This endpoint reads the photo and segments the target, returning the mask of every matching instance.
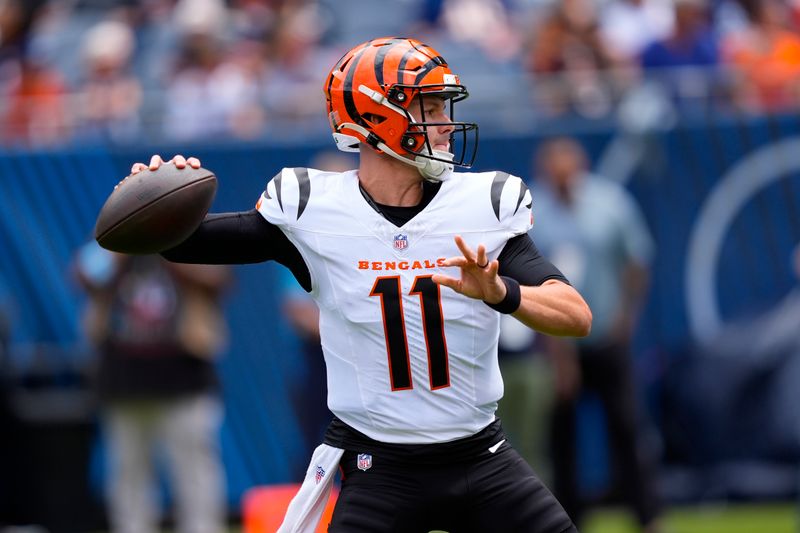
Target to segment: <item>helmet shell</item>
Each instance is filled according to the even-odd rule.
[[[468,92],[440,54],[431,47],[411,38],[385,37],[365,42],[348,51],[333,67],[326,79],[324,88],[330,125],[338,141],[343,135],[351,138],[350,150],[361,141],[380,151],[379,142],[399,155],[429,157],[430,147],[426,153],[425,121],[415,123],[408,109],[417,95],[436,94],[449,99],[451,104],[468,96]],[[456,129],[478,129],[474,124],[452,122]],[[454,161],[457,165],[466,166],[463,161]]]

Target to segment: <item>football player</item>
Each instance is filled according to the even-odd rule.
[[[320,333],[328,375],[328,404],[334,416],[323,442],[312,457],[305,483],[289,509],[282,531],[313,531],[334,472],[341,466],[342,484],[329,532],[427,532],[434,528],[454,532],[574,532],[570,517],[505,438],[495,410],[504,390],[497,359],[500,313],[509,313],[531,328],[555,336],[584,336],[589,332],[593,316],[582,297],[537,249],[527,233],[532,224],[531,193],[520,178],[503,172],[455,173],[454,167],[470,168],[475,155],[478,125],[453,120],[453,106],[469,93],[438,52],[414,38],[378,38],[354,47],[337,62],[324,82],[329,119],[338,148],[360,153],[358,169],[336,173],[307,168],[285,168],[270,180],[253,211],[209,215],[197,231],[182,244],[162,254],[173,262],[244,263],[275,260],[288,267],[320,307]],[[200,167],[198,159],[176,156],[171,160],[179,167]],[[164,161],[154,155],[149,164],[135,163],[132,172],[156,168]]]

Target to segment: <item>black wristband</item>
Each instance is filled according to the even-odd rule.
[[[505,297],[500,302],[493,304],[484,301],[486,305],[500,313],[507,314],[514,313],[520,307],[521,301],[521,290],[519,282],[512,278],[505,276],[500,276],[501,279],[505,285],[507,290]]]

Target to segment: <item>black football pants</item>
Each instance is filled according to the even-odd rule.
[[[532,469],[513,448],[505,442],[493,453],[486,449],[465,461],[434,464],[412,463],[391,455],[373,455],[371,467],[364,471],[357,469],[357,452],[345,452],[341,462],[343,480],[342,488],[328,532],[336,533],[365,533],[370,532],[427,533],[433,529],[453,533],[560,533],[577,531],[560,504],[534,473]]]

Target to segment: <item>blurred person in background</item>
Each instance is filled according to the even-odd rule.
[[[641,65],[645,68],[670,68],[686,66],[716,66],[719,58],[716,36],[711,25],[708,0],[674,0],[674,25],[672,31],[663,38],[654,40],[644,48],[640,56]]]
[[[270,68],[264,43],[256,39],[243,39],[235,41],[226,53],[223,60],[215,69],[210,81],[216,86],[216,97],[223,104],[225,127],[229,134],[240,139],[253,139],[262,135],[269,118],[263,101]]]
[[[667,89],[672,97],[679,101],[693,101],[708,102],[715,93],[719,73],[714,70],[720,61],[716,34],[712,29],[708,0],[675,0],[674,13],[675,24],[673,30],[667,37],[653,41],[644,49],[640,57],[641,67],[646,69],[648,77],[655,80]]]
[[[0,5],[0,94],[4,93],[4,87],[15,74],[19,67],[19,62],[25,51],[31,28],[35,23],[43,5],[47,4],[48,0],[1,0]]]
[[[594,322],[590,336],[577,340],[546,337],[546,346],[555,369],[556,397],[551,426],[551,451],[553,459],[554,492],[577,525],[581,523],[586,505],[581,493],[577,468],[577,410],[582,394],[588,391],[596,392],[604,408],[613,466],[626,503],[633,508],[645,532],[658,531],[659,502],[657,497],[654,458],[644,452],[639,434],[639,415],[631,348],[632,337],[646,292],[649,268],[654,252],[654,245],[642,214],[631,195],[619,184],[589,172],[587,156],[578,142],[570,138],[555,138],[545,142],[535,154],[538,168],[535,201],[536,224],[530,234],[585,297],[593,312]]]
[[[651,42],[664,39],[672,33],[675,24],[673,5],[674,0],[612,0],[602,4],[599,18],[600,24],[600,34],[615,63],[619,65],[626,65],[635,64],[642,52]]]
[[[21,52],[24,43],[25,35],[29,21],[26,24],[26,11],[20,0],[5,0],[0,3],[0,67],[3,67],[5,62],[10,59],[15,61]],[[0,82],[4,78],[0,75]],[[4,69],[0,69],[1,74]]]
[[[426,30],[434,32],[438,29],[452,41],[463,46],[475,46],[485,58],[497,62],[507,62],[515,58],[521,48],[522,38],[514,23],[514,14],[510,11],[509,3],[502,0],[433,0],[423,2],[421,8],[423,19],[411,23],[412,28],[418,26],[424,31],[424,23],[433,24]]]
[[[4,105],[4,112],[0,120],[0,141],[11,144],[36,145],[49,145],[66,140],[70,134],[67,110],[67,90],[65,82],[59,73],[40,58],[27,54],[23,54],[7,87]]]
[[[604,116],[611,111],[612,97],[606,70],[612,65],[612,58],[600,36],[597,10],[592,0],[565,0],[551,4],[547,12],[536,25],[523,52],[523,63],[526,69],[534,75],[536,93],[535,97],[544,113],[558,115],[569,112],[588,117]]]
[[[220,306],[220,298],[232,279],[229,267],[173,264],[158,256],[130,256],[108,252],[92,242],[79,249],[75,262],[77,278],[89,296],[83,323],[86,334],[98,352],[97,387],[102,409],[102,419],[111,461],[108,471],[109,515],[111,528],[116,533],[143,533],[158,531],[157,474],[158,459],[166,458],[175,502],[177,530],[183,533],[219,533],[224,530],[226,516],[224,471],[221,463],[218,436],[223,414],[215,362],[225,343],[227,330]]]
[[[742,109],[750,111],[776,111],[797,105],[800,100],[800,39],[795,28],[791,26],[791,13],[786,3],[780,0],[740,0],[750,22],[749,26],[729,33],[721,44],[723,62],[733,67],[733,102]]]
[[[542,348],[542,336],[537,334],[517,321],[501,316],[500,334],[498,342],[498,357],[504,384],[504,395],[498,406],[497,416],[503,421],[503,425],[509,440],[547,486],[552,486],[551,460],[548,451],[548,423],[553,404],[553,373]]]
[[[124,22],[113,20],[105,20],[93,26],[86,34],[83,41],[83,77],[77,88],[80,99],[77,108],[77,128],[81,137],[95,139],[125,140],[140,137],[140,112],[143,96],[141,83],[131,70],[131,60],[135,45],[135,37],[132,29]]]
[[[324,72],[341,54],[341,50],[333,51],[322,45],[321,41],[326,26],[318,5],[314,2],[301,1],[287,4],[278,14],[278,19],[274,30],[268,40],[268,52],[271,59],[271,67],[264,91],[264,103],[270,117],[279,122],[278,130],[284,135],[298,127],[297,118],[324,117],[324,102],[318,98],[319,88],[324,80]]]
[[[228,117],[231,101],[224,92],[228,87],[217,75],[219,66],[223,64],[228,44],[226,32],[228,28],[229,12],[223,0],[178,0],[171,16],[178,39],[178,53],[173,64],[166,75],[164,110],[164,132],[170,138],[181,141],[206,138],[215,138],[228,133]]]

